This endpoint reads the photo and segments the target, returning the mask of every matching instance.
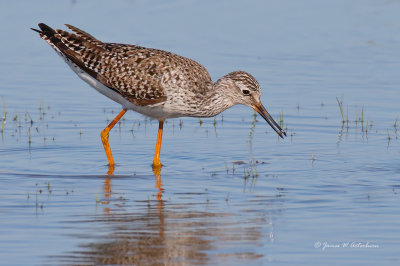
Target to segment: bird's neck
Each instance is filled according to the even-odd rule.
[[[236,104],[230,88],[233,86],[232,81],[223,77],[214,83],[209,84],[210,87],[205,91],[209,91],[208,92],[201,101],[201,108],[204,116],[211,117],[216,115],[231,107]]]

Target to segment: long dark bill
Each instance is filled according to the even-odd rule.
[[[278,125],[267,111],[264,106],[260,103],[253,106],[254,110],[258,112],[266,121],[274,130],[282,139],[284,135],[285,136],[286,136],[286,132],[282,130],[282,128]]]

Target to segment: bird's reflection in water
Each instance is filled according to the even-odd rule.
[[[161,169],[153,169],[157,191],[155,195],[155,200],[145,199],[134,203],[137,211],[128,213],[124,208],[115,208],[112,189],[112,177],[108,176],[103,183],[104,199],[103,203],[104,211],[102,215],[97,215],[89,219],[88,224],[96,223],[104,228],[105,236],[100,238],[93,238],[90,243],[81,245],[79,249],[68,256],[63,256],[63,261],[73,264],[106,265],[200,265],[210,263],[210,252],[233,245],[237,247],[246,243],[253,243],[259,247],[262,236],[261,228],[252,222],[244,224],[228,212],[208,211],[213,208],[211,203],[205,201],[201,202],[171,203],[162,199],[164,193],[161,180]],[[230,257],[234,259],[245,257],[251,259],[262,257],[262,255],[251,252],[237,252],[238,249],[231,249],[227,248],[225,253],[218,254],[222,258]],[[189,198],[194,194],[186,193],[185,198]],[[199,197],[196,193],[193,197]],[[249,250],[244,247],[242,250]]]
[[[156,188],[158,189],[157,196],[157,200],[160,202],[158,203],[162,203],[162,196],[163,192],[161,176],[161,167],[154,167],[153,170],[154,175],[156,179]],[[159,205],[160,208],[163,206]]]
[[[110,203],[110,199],[112,190],[111,185],[111,178],[113,174],[115,169],[115,165],[109,165],[107,173],[107,176],[104,182],[103,189],[104,194],[104,198],[105,200],[101,203],[106,205]],[[153,173],[156,179],[156,186],[155,186],[158,190],[156,197],[158,202],[158,208],[161,209],[162,207],[162,196],[163,192],[161,176],[161,167],[153,167]],[[105,206],[104,210],[105,214],[110,212],[110,208]]]

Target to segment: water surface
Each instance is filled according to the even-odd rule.
[[[250,265],[337,264],[394,265],[399,263],[400,166],[398,93],[400,1],[324,1],[254,1],[243,3],[239,1],[171,1],[167,3],[152,1],[37,1],[1,2],[0,7],[1,36],[0,95],[6,105],[6,122],[0,141],[0,256],[4,265],[122,264],[145,265]],[[158,123],[131,111],[110,133],[110,143],[117,166],[110,176],[99,133],[120,110],[120,106],[101,95],[80,80],[30,28],[44,22],[58,28],[67,23],[80,27],[103,41],[131,43],[168,50],[194,59],[206,66],[214,80],[231,71],[241,69],[254,74],[263,89],[262,101],[272,115],[287,129],[288,137],[282,141],[259,116],[247,107],[235,106],[215,118],[203,119],[186,118],[169,120],[165,124],[161,159],[164,165],[160,173],[151,169]],[[337,98],[342,101],[346,122],[342,123]]]

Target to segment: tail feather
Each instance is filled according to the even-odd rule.
[[[41,34],[43,32],[39,30],[34,28],[29,28],[32,30]]]
[[[64,54],[64,52],[67,48],[60,40],[56,35],[56,31],[50,27],[43,23],[39,23],[38,25],[40,29],[40,30],[32,28],[31,29],[39,33],[40,37],[50,44],[56,51],[62,54]]]
[[[39,23],[38,25],[42,31],[44,35],[51,37],[49,36],[53,36],[56,33],[55,30],[43,23]]]
[[[65,24],[66,26],[74,32],[75,32],[75,34],[85,40],[97,42],[101,42],[98,40],[94,37],[88,33],[76,27],[69,24]]]
[[[31,30],[35,31],[41,34],[44,34],[50,37],[50,36],[55,34],[55,31],[50,27],[43,23],[39,23],[38,25],[41,30],[35,29],[36,28],[31,28]]]
[[[102,42],[97,39],[90,34],[76,27],[69,24],[65,24],[66,26],[74,32],[76,36],[81,39],[92,45],[96,46],[104,50],[106,47],[105,43]]]
[[[43,23],[38,24],[41,30],[33,29],[35,31],[39,33],[40,37],[50,44],[56,51],[60,55],[66,60],[69,65],[71,62],[90,75],[100,81],[105,79],[98,73],[100,60],[97,60],[105,50],[99,44],[104,44],[93,37],[87,34],[85,38],[80,37],[84,32],[74,27],[74,29],[79,30],[78,34],[72,33],[58,29],[55,30]],[[97,44],[93,42],[97,40]]]

